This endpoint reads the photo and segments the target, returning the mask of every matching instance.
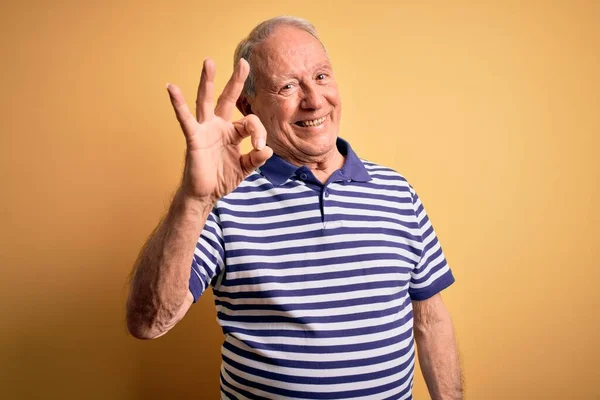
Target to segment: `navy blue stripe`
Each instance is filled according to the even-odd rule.
[[[205,263],[200,256],[194,253],[193,258],[198,265],[203,265],[208,268],[211,272],[218,263],[218,260],[216,256],[215,256],[202,246],[198,244],[197,248],[208,260],[210,264],[209,265],[205,265]]]
[[[263,178],[264,183],[263,183],[258,186],[250,186],[240,185],[232,192],[237,193],[252,193],[259,192],[261,193],[269,191],[278,192],[282,190],[293,188],[299,186],[299,184],[292,181],[286,182],[281,185],[276,187],[272,185],[269,181]],[[258,181],[259,179],[254,180]]]
[[[392,196],[370,192],[353,192],[341,191],[335,190],[335,185],[330,189],[331,195],[338,195],[350,199],[356,198],[367,199],[379,200],[386,201],[393,203],[398,203],[402,204],[407,203],[411,203],[413,198],[409,197]],[[407,188],[404,192],[409,193]],[[403,192],[397,191],[401,194]]]
[[[427,299],[438,293],[446,288],[451,285],[455,281],[454,277],[451,272],[452,271],[448,271],[437,279],[431,284],[424,288],[413,290],[414,289],[409,289],[410,296],[412,300],[422,301]]]
[[[388,295],[374,296],[363,298],[353,298],[341,300],[323,302],[283,304],[282,303],[256,304],[235,301],[231,302],[223,300],[215,294],[215,305],[234,311],[264,310],[269,311],[291,312],[303,310],[315,310],[332,309],[344,307],[349,307],[357,305],[384,303],[391,301],[398,298],[405,298],[408,289],[404,289]]]
[[[365,254],[342,256],[324,258],[317,260],[297,260],[282,262],[268,262],[269,257],[264,257],[265,261],[261,262],[241,263],[227,266],[227,271],[232,272],[246,271],[258,269],[277,269],[282,270],[292,268],[296,268],[312,266],[320,266],[324,268],[329,265],[334,264],[342,264],[346,263],[351,264],[363,261],[374,261],[378,260],[385,261],[395,260],[405,262],[411,265],[416,265],[414,261],[398,253],[368,253]]]
[[[356,321],[380,318],[395,314],[400,313],[405,306],[395,306],[385,309],[352,313],[339,315],[317,316],[294,316],[272,315],[231,315],[221,312],[217,312],[217,316],[220,321],[226,321],[262,324],[275,323],[286,323],[296,325],[306,325],[316,323],[335,323]]]
[[[364,227],[359,226],[355,227],[342,227],[337,230],[325,229],[309,230],[298,232],[268,236],[227,235],[228,243],[274,243],[292,240],[309,239],[314,238],[318,236],[322,237],[337,236],[347,234],[359,235],[364,234],[375,234],[405,239],[417,242],[421,242],[421,236],[413,235],[401,226],[398,226],[398,229],[378,227]]]
[[[360,276],[369,276],[381,274],[404,274],[408,273],[413,269],[406,267],[399,267],[395,266],[387,267],[384,266],[380,267],[375,267],[331,272],[327,272],[308,274],[301,274],[289,276],[255,276],[246,278],[230,279],[223,280],[222,286],[228,286],[247,285],[256,284],[269,283],[273,282],[282,283],[307,282],[325,280],[345,278]]]
[[[338,242],[301,246],[280,248],[278,249],[256,249],[251,247],[233,250],[229,250],[225,253],[227,258],[250,256],[279,256],[293,254],[318,253],[329,251],[348,249],[362,249],[367,250],[371,247],[388,247],[387,251],[404,250],[416,255],[420,254],[421,250],[407,244],[389,241],[381,240],[365,240],[358,242]]]
[[[228,228],[233,228],[250,231],[277,229],[293,227],[300,229],[305,225],[318,224],[322,222],[322,218],[319,216],[300,219],[291,219],[283,221],[269,223],[253,224],[242,223],[235,221],[222,221],[224,231],[226,232]],[[352,215],[336,214],[327,216],[330,221],[355,221],[362,222],[366,221],[373,222],[386,222],[395,224],[400,227],[405,227],[409,229],[416,229],[420,228],[419,224],[415,221],[404,221],[390,217],[361,215]],[[230,242],[233,240],[228,234],[227,241]],[[265,237],[265,241],[269,240],[269,237]],[[356,228],[347,228],[351,230]],[[232,237],[238,237],[232,235]]]
[[[190,275],[189,286],[191,293],[192,291],[193,297],[193,302],[195,303],[202,294],[204,290],[204,287],[203,287],[200,279],[193,270]],[[194,268],[194,266],[191,267]]]
[[[428,280],[431,276],[432,275],[436,273],[447,265],[447,260],[443,259],[437,264],[432,266],[428,272],[422,277],[418,279],[414,278],[410,281],[414,284],[420,284]]]
[[[251,348],[270,351],[276,351],[289,353],[312,354],[329,354],[346,353],[377,349],[399,343],[412,337],[412,331],[409,329],[401,334],[389,338],[376,341],[355,344],[335,345],[320,346],[318,345],[291,345],[275,343],[271,344],[266,344],[248,340],[242,341]]]
[[[207,285],[207,282],[205,274],[203,274],[199,264],[196,260],[195,257],[192,261],[192,269],[196,271],[196,272],[192,271],[190,276],[192,279],[192,273],[194,277],[195,275],[195,279],[199,279],[202,283],[205,289]]]

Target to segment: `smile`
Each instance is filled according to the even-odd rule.
[[[304,127],[314,127],[319,126],[324,123],[325,119],[326,121],[326,116],[325,116],[318,119],[312,120],[299,121],[294,124]]]

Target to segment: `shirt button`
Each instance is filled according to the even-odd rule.
[[[329,191],[325,190],[324,193],[324,195],[326,198],[329,197]]]
[[[306,180],[308,177],[309,176],[305,173],[302,173],[300,176],[300,177],[302,180]]]

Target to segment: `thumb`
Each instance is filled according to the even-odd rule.
[[[243,172],[247,175],[264,164],[273,154],[273,151],[270,147],[266,146],[261,149],[262,150],[253,149],[249,152],[241,156],[241,165]]]

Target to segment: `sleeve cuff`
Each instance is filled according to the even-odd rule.
[[[450,269],[449,271],[440,277],[428,287],[422,289],[414,290],[414,291],[409,289],[409,293],[411,300],[421,301],[429,298],[440,292],[448,287],[456,281]]]
[[[189,284],[189,289],[193,296],[193,302],[196,303],[198,299],[201,295],[203,292],[202,284],[200,280],[200,279],[192,268]]]

